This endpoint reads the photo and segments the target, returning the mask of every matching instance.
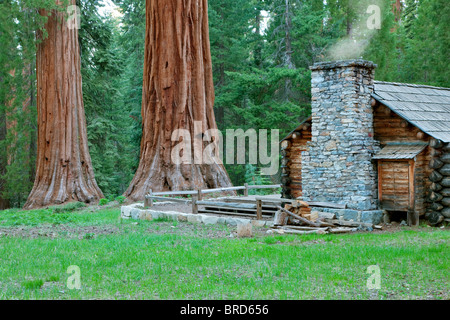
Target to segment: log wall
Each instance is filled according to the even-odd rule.
[[[302,152],[307,150],[307,142],[311,140],[311,130],[309,126],[307,129],[299,130],[289,138],[282,143],[282,154],[283,158],[282,163],[282,194],[283,198],[292,199],[302,196]]]
[[[450,219],[450,143],[444,143],[440,140],[432,139],[430,143],[432,158],[431,162],[428,164],[431,171],[429,178],[431,182],[429,199],[431,203],[427,212],[427,219],[433,224],[440,224],[445,218]]]
[[[374,110],[374,138],[379,141],[382,147],[389,142],[429,142],[431,137],[416,127],[410,124],[385,106],[378,103]],[[428,195],[430,191],[431,182],[428,178],[432,171],[429,167],[429,163],[432,158],[431,153],[431,148],[427,146],[416,158],[414,165],[414,213],[417,215],[424,215],[427,211],[429,205],[428,200]]]

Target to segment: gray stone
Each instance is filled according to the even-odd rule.
[[[227,225],[236,226],[237,224],[237,223],[236,219],[230,218],[226,218],[226,223]]]
[[[381,223],[383,221],[383,217],[385,213],[383,210],[373,210],[369,211],[362,211],[361,214],[361,222],[367,223],[371,223],[376,225]]]
[[[202,221],[202,215],[192,214],[187,216],[187,221],[191,223],[201,223]]]
[[[217,224],[217,223],[219,219],[219,217],[213,216],[208,216],[204,215],[202,219],[202,221],[203,223],[208,225],[209,224]]]
[[[139,219],[141,210],[137,209],[131,209],[130,214],[133,219]]]
[[[357,221],[358,217],[358,211],[354,210],[346,209],[343,214],[344,221],[345,220],[350,220]]]

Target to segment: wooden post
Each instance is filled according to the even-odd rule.
[[[197,191],[197,197],[200,202],[202,199],[202,191],[203,190],[199,189]]]
[[[407,215],[407,222],[408,226],[413,227],[418,227],[419,225],[419,213],[414,210],[408,210]]]
[[[262,200],[256,200],[256,206],[257,220],[262,220]]]
[[[247,198],[248,194],[248,183],[245,183],[244,186],[245,187],[244,192],[244,196],[246,196]]]
[[[198,207],[197,203],[198,199],[198,195],[193,195],[192,198],[192,213],[194,214],[198,214]]]
[[[151,198],[152,194],[152,190],[151,188],[149,192],[144,198],[144,207],[145,209],[149,207],[152,207],[153,205],[153,200],[147,196],[150,196]]]
[[[151,198],[149,198],[149,207],[153,207],[153,199]],[[153,195],[152,189],[150,189],[149,192],[149,196],[152,197]]]

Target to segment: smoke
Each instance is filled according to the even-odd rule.
[[[358,15],[352,19],[346,36],[340,39],[340,40],[328,49],[326,56],[327,60],[335,60],[354,59],[362,57],[372,38],[381,28],[381,3],[374,4],[375,0],[372,0],[370,4],[358,6]]]

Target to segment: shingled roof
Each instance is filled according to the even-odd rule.
[[[435,87],[431,86],[410,84],[375,81],[374,86],[374,92],[372,95],[375,99],[389,108],[398,115],[434,138],[439,139],[445,142],[450,142],[450,88]]]
[[[386,145],[383,149],[373,156],[373,159],[413,159],[424,150],[427,146],[426,142],[425,144],[390,144]]]

